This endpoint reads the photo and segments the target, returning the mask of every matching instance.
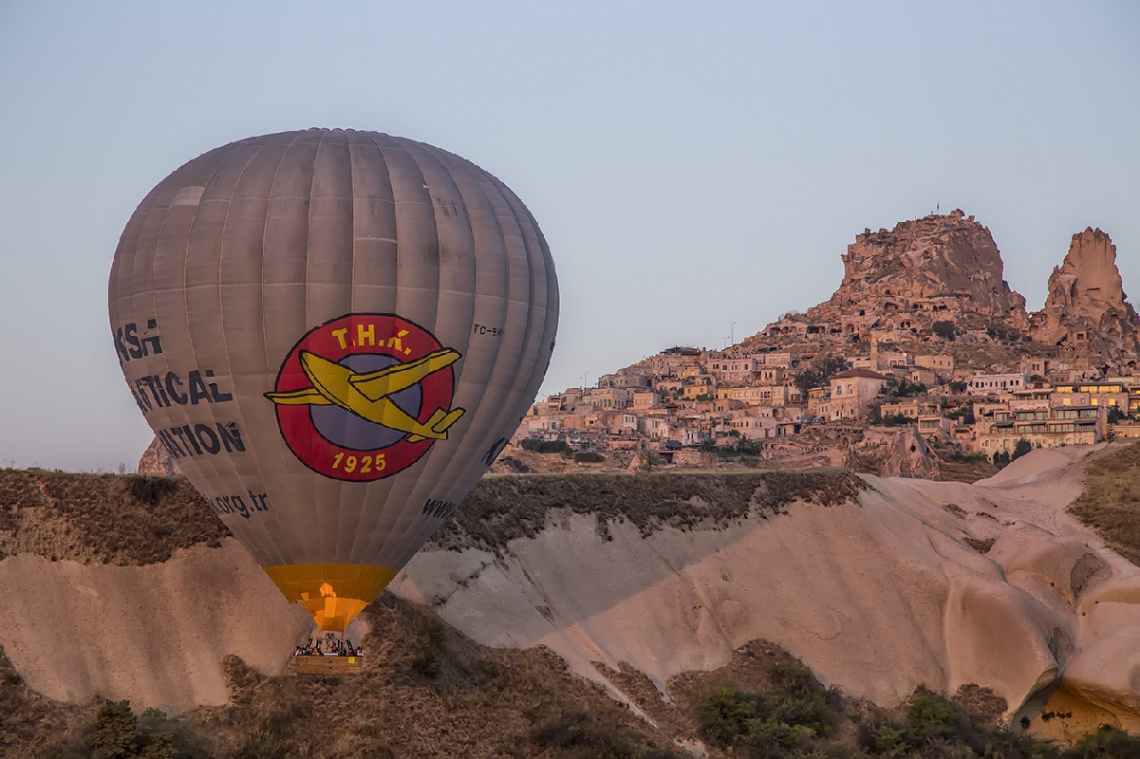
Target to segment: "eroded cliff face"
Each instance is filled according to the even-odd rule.
[[[1108,235],[1099,229],[1087,229],[1073,236],[1071,245],[1062,265],[1055,268],[1049,279],[1047,300],[1044,309],[1032,315],[1029,332],[1033,339],[1061,348],[1065,357],[1080,365],[1119,371],[1127,367],[1135,367],[1140,359],[1140,318],[1126,298],[1116,263],[1116,249]]]
[[[156,436],[141,457],[137,466],[137,473],[141,475],[164,476],[173,476],[180,473],[174,461],[173,457]]]
[[[995,321],[1012,330],[1022,331],[1029,325],[1023,296],[1011,290],[1003,278],[1004,268],[1000,253],[987,227],[957,209],[947,215],[931,215],[918,220],[900,222],[892,230],[864,231],[843,255],[844,279],[831,299],[808,310],[806,314],[788,316],[765,329],[767,337],[788,334],[831,334],[845,337],[874,335],[881,339],[910,340],[937,321],[952,321],[961,329],[983,330]]]

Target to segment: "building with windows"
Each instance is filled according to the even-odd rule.
[[[890,378],[873,370],[858,368],[834,374],[830,381],[830,397],[826,404],[826,419],[833,421],[863,418],[868,415],[871,402],[878,398],[883,387]]]
[[[1011,392],[1024,388],[1028,380],[1028,375],[1020,373],[992,374],[973,374],[967,381],[967,394],[974,395],[993,395]]]
[[[995,410],[991,422],[979,422],[976,443],[978,450],[988,455],[1001,451],[1012,452],[1018,441],[1024,438],[1034,447],[1056,447],[1097,443],[1104,439],[1106,414],[1104,407],[1089,405],[1039,409]]]

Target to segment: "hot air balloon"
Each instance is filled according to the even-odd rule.
[[[558,287],[549,248],[528,209],[501,181],[467,160],[423,143],[375,132],[319,129],[252,137],[214,149],[176,169],[147,195],[124,228],[109,277],[109,314],[118,360],[137,405],[177,465],[290,601],[304,605],[322,630],[339,631],[373,600],[453,511],[495,459],[523,418],[541,383],[553,350],[558,314]]]

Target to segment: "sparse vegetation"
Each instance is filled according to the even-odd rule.
[[[711,691],[700,698],[699,707],[702,736],[717,746],[743,756],[768,758],[843,755],[832,751],[839,748],[829,741],[841,719],[841,698],[837,690],[824,688],[807,668],[796,662],[773,661],[769,666],[768,675],[772,688],[765,692],[743,693],[724,688]]]
[[[121,565],[158,563],[169,559],[175,549],[201,544],[217,547],[229,532],[193,487],[183,478],[142,477],[129,475],[71,473],[38,469],[0,469],[0,554],[31,553],[58,560]]]
[[[92,759],[175,759],[180,753],[174,748],[172,736],[168,734],[145,734],[138,729],[138,721],[131,709],[129,701],[104,701],[99,708],[94,720],[87,732],[86,743]]]
[[[1011,462],[1032,451],[1033,447],[1031,443],[1026,438],[1022,437],[1017,440],[1009,460]]]
[[[286,756],[319,759],[377,759],[383,757],[611,757],[648,759],[684,756],[672,750],[671,736],[644,721],[591,683],[570,673],[564,661],[546,648],[494,649],[479,646],[426,610],[386,594],[362,613],[373,630],[364,645],[377,655],[366,657],[363,674],[341,678],[334,687],[326,676],[263,676],[232,655],[222,662],[231,702],[221,707],[200,707],[172,719],[152,708],[135,717],[126,702],[91,702],[79,705],[60,704],[0,677],[0,756],[89,759],[93,756],[159,759],[279,759]],[[433,658],[432,677],[421,676],[413,662]],[[0,674],[14,671],[0,651]]]
[[[810,367],[803,369],[795,374],[793,380],[795,385],[806,398],[809,389],[826,386],[833,375],[852,368],[850,364],[844,357],[831,354],[824,354],[813,361]]]
[[[941,320],[933,322],[931,327],[933,334],[947,341],[953,341],[957,333],[957,329],[955,325],[952,321]]]
[[[545,454],[555,453],[560,454],[569,452],[569,445],[565,440],[548,441],[532,439],[525,439],[520,442],[521,447],[525,450]]]
[[[1090,462],[1085,469],[1083,491],[1069,509],[1077,518],[1097,531],[1111,547],[1134,564],[1140,565],[1140,443],[1134,443]]]
[[[995,539],[980,539],[967,536],[963,538],[963,542],[979,552],[984,554],[989,552],[995,542]]]
[[[853,500],[867,485],[857,476],[842,469],[816,469],[805,471],[768,471],[690,474],[675,472],[644,474],[586,473],[557,475],[502,475],[482,479],[451,518],[432,536],[431,545],[458,550],[470,545],[501,553],[513,539],[535,536],[544,529],[552,511],[588,515],[597,520],[599,533],[609,538],[611,524],[629,521],[644,537],[667,525],[681,529],[714,529],[731,520],[744,519],[753,511],[764,516],[780,513],[797,499],[828,507]]]

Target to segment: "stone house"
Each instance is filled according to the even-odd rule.
[[[1104,438],[1106,413],[1104,407],[1090,405],[1009,411],[994,411],[992,422],[978,424],[976,449],[990,456],[997,451],[1012,452],[1018,440],[1024,438],[1035,447],[1057,447],[1098,443]]]
[[[645,374],[629,372],[629,373],[619,371],[619,373],[603,375],[597,380],[597,388],[615,388],[642,389],[652,387],[652,378]]]
[[[794,359],[790,352],[781,352],[777,351],[773,352],[753,354],[749,357],[756,359],[759,364],[768,367],[778,367],[788,369],[794,366]]]
[[[1029,375],[1019,372],[1017,373],[987,374],[977,374],[971,375],[968,381],[966,393],[972,395],[990,395],[1002,393],[1010,393],[1026,386]]]
[[[746,405],[784,406],[788,402],[790,393],[788,388],[782,385],[767,386],[760,385],[742,387],[731,387],[717,388],[713,396],[718,399],[726,399],[738,401]]]
[[[955,364],[953,355],[940,354],[938,355],[923,355],[915,356],[914,361],[915,366],[932,370],[937,374],[945,376],[950,376],[954,373]]]
[[[758,362],[753,358],[731,358],[723,357],[718,359],[714,358],[709,365],[709,373],[716,377],[718,383],[739,385],[751,383],[753,375],[759,368]]]
[[[662,404],[661,396],[657,392],[650,390],[637,390],[633,392],[632,404],[632,408],[639,411],[643,411],[660,408]]]
[[[827,419],[833,421],[864,418],[868,415],[871,402],[878,398],[883,387],[889,378],[885,375],[868,369],[852,369],[835,375],[830,379],[830,398]]]
[[[934,387],[937,383],[937,379],[934,370],[926,368],[916,367],[909,367],[907,373],[907,379],[909,383],[921,384],[928,388]]]
[[[1119,381],[1099,381],[1093,382],[1059,383],[1053,385],[1052,405],[1082,405],[1103,406],[1117,409],[1123,413],[1128,413],[1130,406],[1130,393],[1124,383]]]
[[[939,403],[927,399],[913,398],[904,398],[895,403],[884,403],[880,408],[880,413],[882,417],[893,416],[902,416],[917,420],[920,416],[939,415],[943,409]]]
[[[701,374],[690,379],[682,388],[682,397],[688,399],[695,399],[702,395],[706,395],[712,397],[715,393],[717,385],[714,377],[706,374]]]
[[[770,438],[776,436],[776,430],[779,423],[772,415],[749,415],[741,414],[733,417],[725,422],[723,428],[729,430],[735,430],[739,432],[742,438],[753,440]],[[771,408],[766,410],[770,412]]]
[[[920,415],[917,420],[916,426],[919,435],[926,439],[937,438],[949,441],[951,437],[952,424],[951,420],[940,415]]]
[[[586,391],[583,403],[597,409],[602,410],[624,409],[632,405],[633,390],[624,388],[591,388]]]

